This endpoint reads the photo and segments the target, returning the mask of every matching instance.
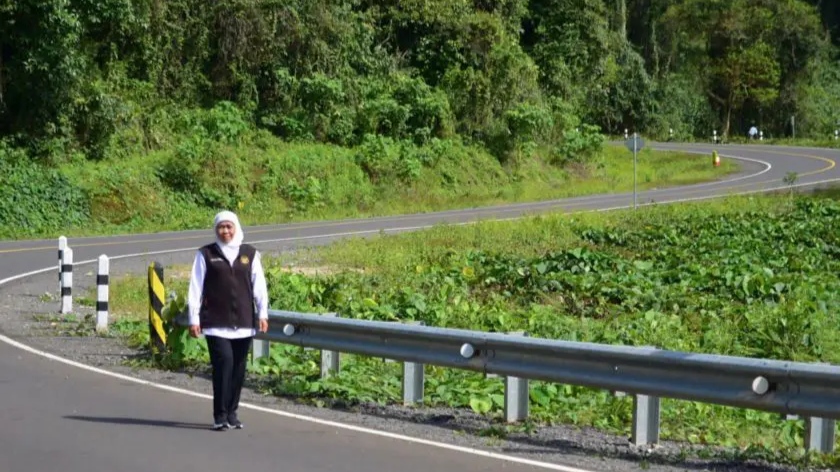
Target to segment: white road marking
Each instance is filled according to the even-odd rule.
[[[368,434],[470,454],[487,458],[501,460],[535,467],[550,470],[565,472],[594,472],[583,469],[507,455],[479,449],[455,445],[413,437],[385,431],[311,417],[256,405],[241,401],[240,407],[275,415],[325,426]],[[4,335],[0,335],[0,341],[28,352],[37,355],[78,368],[119,379],[163,390],[208,400],[212,400],[212,395],[205,394],[144,380],[98,368],[77,362],[46,352],[38,350],[10,338]]]
[[[404,435],[301,415],[243,402],[242,407],[262,412],[322,425],[451,450],[483,457],[502,460],[545,469],[566,472],[593,472],[587,470],[486,451],[479,449],[453,445]],[[79,368],[111,377],[203,399],[212,399],[212,396],[184,389],[173,387],[120,374],[70,360],[47,352],[41,351],[0,334],[0,341],[39,356]],[[271,239],[251,242],[251,244],[317,239],[385,232],[405,231],[431,228],[437,224],[428,225],[346,232],[312,236]],[[196,250],[194,247],[114,256],[110,260]],[[28,272],[0,280],[0,286],[19,279],[55,270],[55,266]],[[727,195],[697,197],[671,200],[658,204],[666,204],[717,198]],[[790,188],[790,185],[773,188],[734,193],[729,195],[742,195]],[[840,178],[795,185],[792,187],[800,187],[840,181]],[[731,156],[729,157],[761,162],[768,166],[763,171],[743,178],[759,175],[770,170],[770,164],[759,160]],[[609,211],[630,208],[630,204],[593,211]],[[80,265],[96,262],[97,258],[76,263]],[[449,223],[454,226],[474,224],[475,222]],[[516,216],[497,220],[507,220],[523,218]],[[655,204],[656,203],[643,203],[639,206]],[[592,210],[582,210],[574,213],[579,213]]]

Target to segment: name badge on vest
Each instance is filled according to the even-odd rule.
[[[225,261],[221,258],[215,257],[210,259],[210,262],[223,262]]]

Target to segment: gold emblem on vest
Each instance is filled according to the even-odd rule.
[[[240,259],[242,263],[247,265],[248,264],[250,260],[249,260],[248,256],[244,255],[243,254],[240,258]]]

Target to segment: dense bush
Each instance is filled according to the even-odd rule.
[[[79,188],[73,185],[58,170],[35,164],[20,151],[12,151],[0,144],[0,214],[0,220],[4,224],[0,236],[7,237],[22,237],[79,225],[86,221],[90,214],[89,202],[85,193]]]
[[[0,43],[4,60],[0,64],[0,138],[13,137],[35,157],[60,159],[77,151],[94,160],[172,145],[164,135],[175,130],[184,110],[213,109],[220,127],[204,126],[211,134],[234,140],[244,127],[258,126],[290,140],[312,140],[350,146],[359,145],[371,134],[421,145],[431,138],[449,139],[457,132],[465,141],[486,144],[502,162],[526,154],[534,132],[558,146],[569,129],[567,120],[544,120],[562,102],[569,113],[609,134],[627,129],[661,137],[672,128],[682,137],[708,137],[710,129],[741,136],[755,123],[771,137],[791,136],[790,115],[797,116],[797,136],[827,137],[840,119],[829,105],[840,100],[836,83],[836,30],[840,17],[830,2],[739,0],[720,5],[715,1],[508,0],[496,2],[445,0],[394,2],[299,0],[284,3],[259,0],[221,0],[209,6],[200,0],[62,1],[0,1]]]
[[[396,236],[344,242],[306,255],[305,260],[331,269],[316,277],[288,271],[287,265],[269,261],[266,266],[272,308],[308,312],[337,312],[343,317],[401,322],[422,320],[426,325],[498,332],[525,331],[536,337],[620,345],[653,346],[671,350],[802,361],[839,363],[836,312],[840,307],[840,239],[836,230],[840,217],[838,201],[803,198],[792,203],[785,196],[688,206],[652,208],[648,211],[580,216],[544,216],[519,221],[483,223],[474,227],[440,228]],[[329,401],[397,403],[401,401],[399,364],[360,356],[344,355],[340,374],[322,380],[318,374],[317,352],[278,344],[253,366],[268,391],[321,404]],[[802,423],[780,420],[777,414],[667,399],[662,402],[662,438],[771,451],[777,459],[796,460],[805,437]],[[626,435],[632,419],[632,396],[616,397],[603,390],[533,381],[530,385],[530,417],[526,425],[509,425],[510,430],[559,422],[598,427]],[[503,410],[503,382],[477,373],[427,366],[424,405],[463,408],[498,417]],[[196,341],[175,340],[164,367],[179,367],[183,362],[207,361]],[[134,329],[148,331],[145,322]]]

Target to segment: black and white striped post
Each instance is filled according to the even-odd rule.
[[[96,328],[97,332],[104,332],[108,330],[109,292],[109,258],[104,254],[99,257],[98,262],[97,287],[97,307]]]
[[[58,240],[58,272],[59,292],[60,295],[63,284],[62,279],[62,267],[63,261],[64,251],[67,245],[67,238],[64,236],[60,236]]]
[[[72,312],[72,292],[73,276],[72,272],[73,268],[73,251],[70,247],[66,247],[63,252],[63,258],[61,268],[62,272],[61,301],[61,313],[66,314]]]

